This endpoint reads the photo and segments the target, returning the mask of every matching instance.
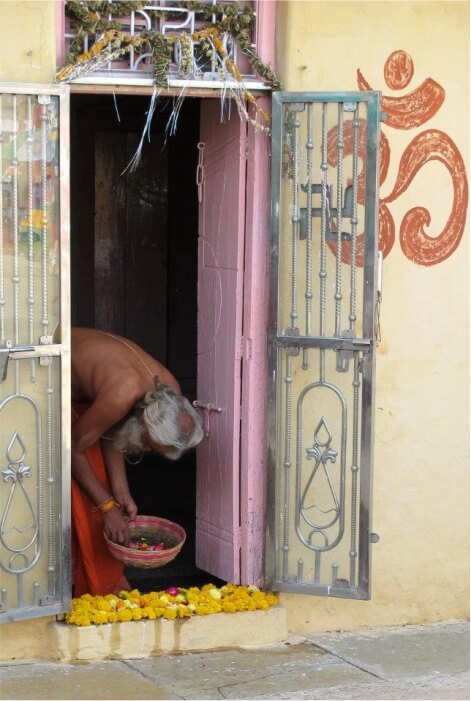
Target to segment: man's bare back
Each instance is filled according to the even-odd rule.
[[[72,350],[72,398],[76,401],[94,402],[100,393],[110,389],[115,390],[121,383],[126,383],[130,390],[133,389],[136,397],[135,401],[154,386],[154,377],[158,376],[161,382],[174,387],[180,393],[178,382],[164,366],[131,341],[116,335],[89,328],[73,327],[71,332]]]
[[[72,332],[72,396],[74,401],[86,403],[88,407],[72,425],[72,475],[91,500],[103,513],[104,530],[111,539],[121,543],[126,542],[128,533],[127,521],[136,517],[137,508],[129,492],[124,459],[125,450],[120,449],[116,436],[130,425],[139,436],[141,450],[156,451],[173,459],[172,454],[181,455],[182,449],[177,452],[171,442],[157,442],[149,432],[149,423],[144,420],[147,409],[136,410],[137,403],[150,396],[149,402],[158,408],[162,400],[153,398],[153,392],[156,388],[156,377],[172,398],[170,402],[187,402],[173,420],[178,422],[178,431],[189,432],[188,443],[183,449],[196,445],[203,436],[197,415],[186,399],[182,398],[179,384],[172,374],[159,362],[130,340],[93,329],[73,327]],[[97,441],[100,441],[110,485],[111,494],[98,480],[84,452]],[[114,498],[116,508],[107,508]]]

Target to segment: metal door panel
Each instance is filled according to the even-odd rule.
[[[68,223],[68,88],[21,85],[0,85],[0,176],[2,190],[0,200],[0,483],[0,573],[1,585],[0,622],[54,614],[67,610],[70,604],[70,357]]]
[[[379,93],[275,93],[273,108],[272,234],[270,324],[270,445],[269,449],[270,489],[267,552],[267,577],[275,589],[353,598],[370,598],[371,489],[374,397],[375,327],[377,296],[377,253],[379,114]]]

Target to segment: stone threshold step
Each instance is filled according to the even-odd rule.
[[[83,627],[68,625],[62,622],[52,622],[48,623],[47,646],[44,650],[44,659],[67,662],[78,661],[94,661],[108,659],[126,659],[146,657],[162,653],[170,653],[210,650],[277,643],[282,642],[288,638],[286,615],[284,607],[278,604],[265,611],[239,612],[231,614],[223,613],[194,617],[172,621],[164,619],[123,622]]]

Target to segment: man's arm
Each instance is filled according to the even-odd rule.
[[[112,497],[105,487],[100,483],[86,457],[85,451],[98,440],[108,430],[122,419],[127,413],[131,407],[117,397],[106,396],[98,398],[81,416],[72,427],[72,475],[94,504],[98,507]],[[103,524],[106,535],[112,540],[119,543],[126,543],[129,537],[129,532],[127,522],[119,508],[113,508],[103,514]]]
[[[111,441],[102,439],[101,443],[104,460],[112,492],[114,497],[122,507],[124,515],[130,520],[134,520],[137,514],[137,508],[135,503],[130,494],[125,465],[125,460],[122,452],[117,450]]]

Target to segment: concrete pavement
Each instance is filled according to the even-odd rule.
[[[418,626],[367,629],[346,633],[314,634],[290,639],[284,643],[257,647],[174,654],[162,654],[150,657],[75,664],[43,662],[4,664],[0,671],[1,699],[207,699],[469,699],[469,622],[460,621]]]

